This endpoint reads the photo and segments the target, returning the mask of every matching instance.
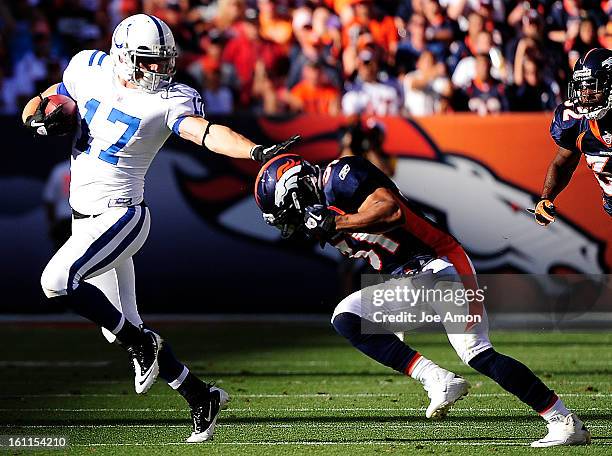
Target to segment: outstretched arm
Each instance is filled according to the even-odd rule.
[[[188,116],[179,124],[179,135],[183,138],[193,142],[196,144],[205,146],[213,152],[235,158],[251,158],[251,151],[256,145],[251,141],[227,127],[217,124],[210,124],[209,121],[201,117],[193,116]]]
[[[202,117],[196,116],[186,116],[180,123],[178,129],[179,135],[183,138],[206,147],[212,151],[220,154],[235,158],[250,158],[263,164],[275,156],[286,152],[292,144],[301,138],[298,136],[294,136],[284,142],[267,147],[261,145],[257,145],[242,135],[225,126],[212,123]]]
[[[550,200],[552,202],[569,183],[574,172],[579,162],[581,154],[561,147],[559,147],[555,157],[549,166],[547,173],[541,198]]]

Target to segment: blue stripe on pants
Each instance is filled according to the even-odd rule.
[[[118,234],[133,218],[136,212],[136,207],[129,207],[124,215],[102,235],[92,243],[85,253],[71,266],[68,276],[67,291],[70,292],[74,290],[73,284],[76,273],[89,261],[115,238]]]
[[[144,224],[146,217],[146,208],[141,206],[141,212],[140,217],[136,225],[117,247],[116,247],[114,251],[94,266],[88,270],[89,274],[93,273],[104,268],[117,259],[122,252],[124,252],[140,233]]]

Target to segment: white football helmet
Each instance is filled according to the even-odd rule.
[[[136,14],[125,19],[114,29],[110,54],[113,60],[115,72],[120,78],[135,84],[140,88],[148,92],[154,92],[162,86],[170,83],[175,73],[175,59],[178,55],[173,35],[166,23],[156,17],[144,14]]]

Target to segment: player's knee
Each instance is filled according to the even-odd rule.
[[[362,317],[361,308],[361,296],[359,292],[355,292],[342,300],[336,307],[331,318],[332,324],[335,319],[337,315],[344,313],[350,313]]]
[[[48,266],[43,272],[41,278],[41,286],[45,295],[49,298],[52,298],[65,295],[67,294],[67,284],[68,280],[67,273]]]
[[[492,344],[486,335],[481,335],[477,336],[460,334],[449,334],[448,337],[458,356],[465,365],[471,366],[471,360],[479,354],[492,348]]]
[[[356,314],[348,312],[344,312],[337,314],[335,314],[332,320],[332,324],[337,333],[352,342],[355,338],[360,336],[361,332],[361,318]]]
[[[473,352],[470,348],[469,344],[466,343],[459,346],[455,346],[453,347],[455,350],[462,363],[469,366],[469,362],[474,356]]]

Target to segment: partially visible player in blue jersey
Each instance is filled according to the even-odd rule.
[[[301,232],[333,246],[349,257],[366,259],[374,270],[387,274],[402,275],[434,282],[445,281],[462,290],[477,288],[476,276],[470,260],[459,242],[442,228],[427,218],[400,192],[391,179],[362,157],[345,157],[331,163],[323,172],[297,155],[285,154],[274,158],[262,167],[255,183],[255,197],[267,223],[278,228],[285,238]],[[459,331],[446,328],[449,341],[463,362],[493,380],[539,413],[548,423],[549,434],[531,445],[539,447],[590,443],[590,434],[578,417],[567,409],[562,400],[527,367],[513,358],[496,352],[489,339],[486,311],[481,304],[471,303],[466,310],[471,315],[480,315],[480,323],[469,323]],[[425,415],[429,418],[443,418],[453,404],[467,394],[469,385],[464,379],[440,367],[408,346],[396,335],[380,326],[377,334],[365,333],[361,327],[376,325],[369,307],[361,302],[369,295],[361,289],[342,300],[333,312],[332,323],[337,332],[363,353],[382,364],[414,378],[422,383],[431,401]]]
[[[608,113],[612,105],[612,50],[597,47],[591,50],[576,62],[569,87],[569,99],[556,108],[550,131],[552,137],[559,147],[556,155],[549,167],[540,200],[535,209],[535,220],[541,225],[546,226],[555,220],[554,200],[568,184],[583,154],[589,167],[593,172],[602,192],[604,210],[612,217],[612,116]]]

